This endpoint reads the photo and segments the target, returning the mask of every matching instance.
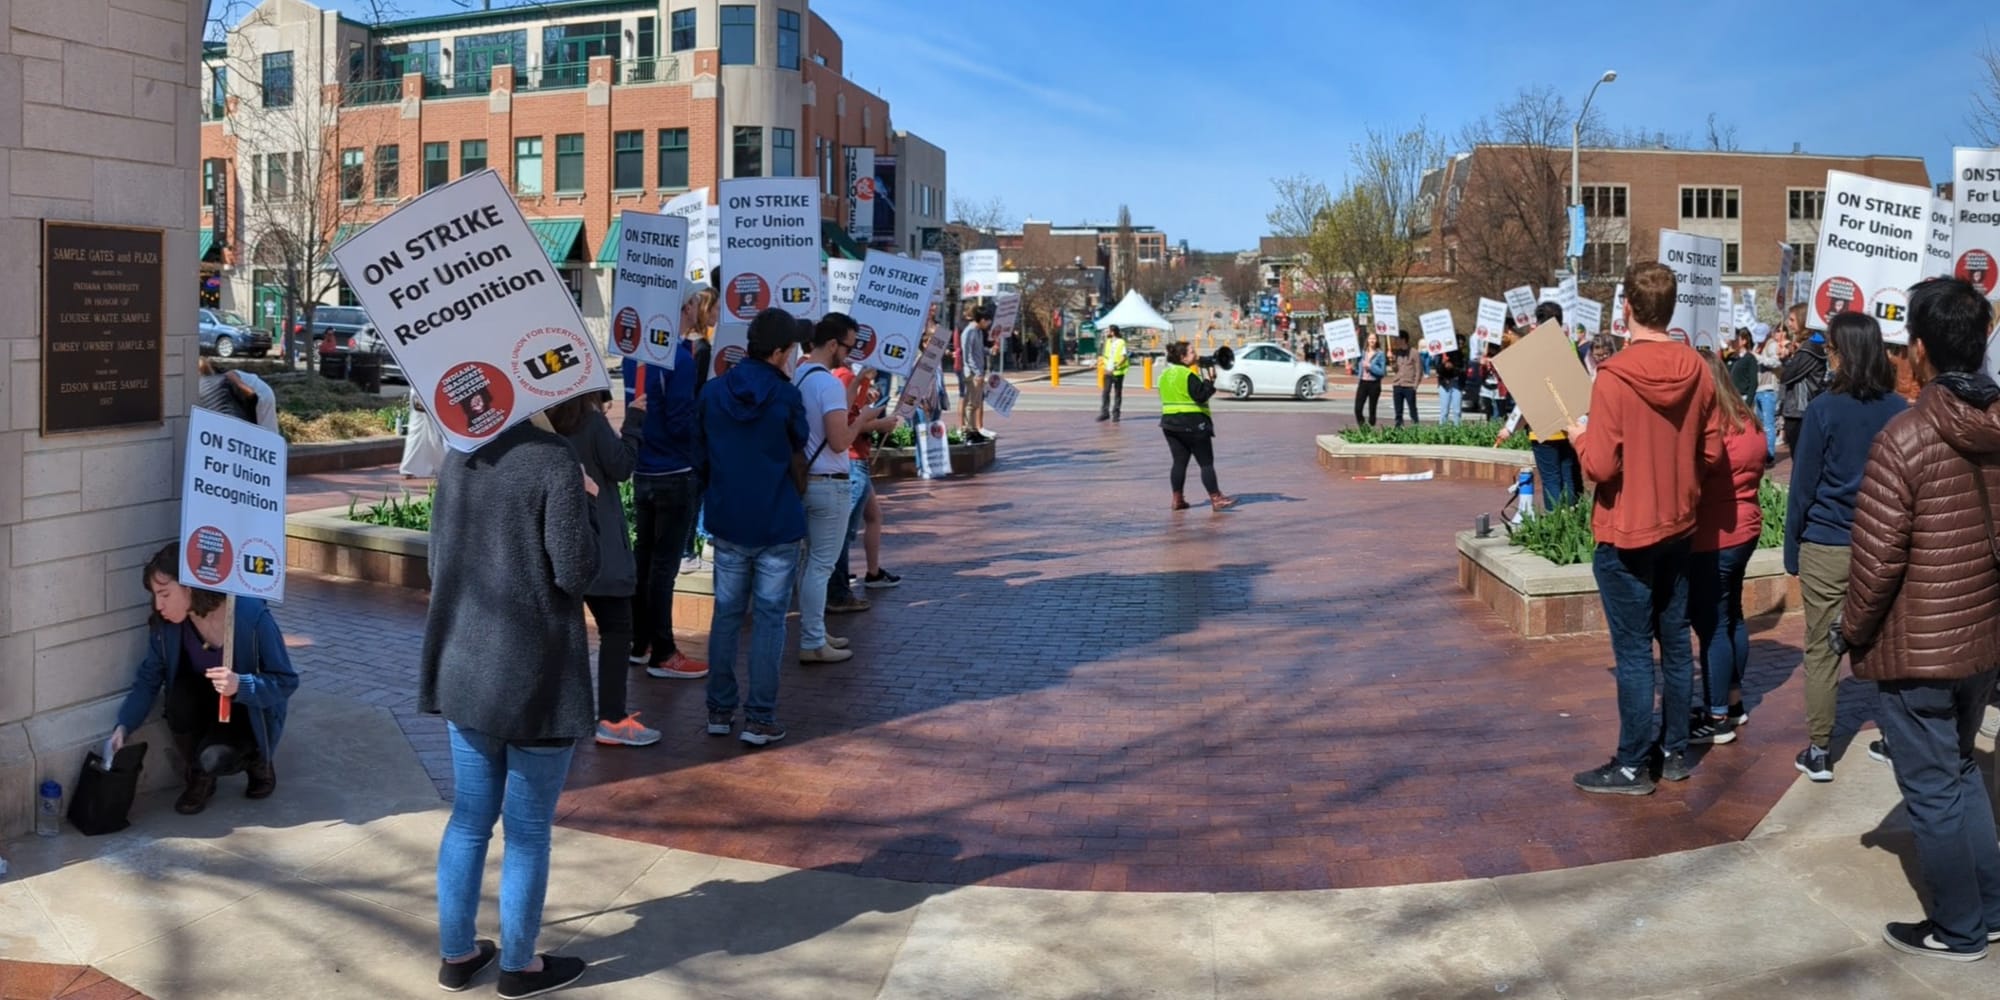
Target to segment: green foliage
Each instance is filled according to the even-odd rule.
[[[1497,427],[1489,423],[1477,421],[1466,423],[1443,425],[1411,425],[1400,428],[1359,426],[1341,430],[1338,435],[1351,444],[1388,444],[1430,446],[1438,445],[1492,447],[1525,451],[1531,446],[1527,433],[1517,433],[1504,443],[1496,445]]]
[[[1758,499],[1762,517],[1762,525],[1758,543],[1760,549],[1778,548],[1782,546],[1789,492],[1767,476],[1760,484]]]
[[[360,507],[358,499],[350,501],[347,518],[360,523],[419,531],[429,531],[435,487],[421,496],[414,496],[405,491],[398,497],[386,497],[365,507]]]
[[[884,438],[879,441],[880,447],[908,449],[915,447],[914,429],[909,423],[899,425]],[[958,445],[964,443],[963,431],[958,428],[949,428],[946,435],[948,445]]]
[[[1536,516],[1512,527],[1511,542],[1558,565],[1577,565],[1590,561],[1594,552],[1595,542],[1591,529],[1592,503],[1590,496],[1586,494],[1577,500],[1557,506],[1553,511],[1537,511]],[[1766,549],[1781,547],[1788,494],[1785,488],[1767,477],[1760,485],[1758,496],[1763,526],[1756,547]]]

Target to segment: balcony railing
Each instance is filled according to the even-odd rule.
[[[350,107],[396,103],[402,99],[402,82],[400,78],[349,83],[342,90],[342,105]]]
[[[619,83],[627,84],[677,81],[679,76],[679,58],[674,56],[646,59],[631,59],[614,62],[614,80]]]
[[[567,63],[545,64],[528,73],[528,85],[522,89],[539,90],[571,89],[585,87],[589,82],[589,62]]]

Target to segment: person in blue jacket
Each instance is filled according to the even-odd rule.
[[[263,799],[275,792],[274,754],[284,728],[288,699],[298,686],[298,676],[291,663],[279,627],[264,601],[243,597],[236,599],[234,623],[225,620],[226,594],[185,586],[178,581],[178,545],[169,543],[143,566],[143,579],[153,605],[145,656],[121,709],[110,741],[115,752],[144,721],[164,688],[164,715],[184,766],[185,787],[174,808],[186,816],[201,812],[215,792],[217,777],[246,771],[248,799]],[[227,629],[234,628],[231,668],[222,667],[222,650]],[[219,695],[232,701],[229,722],[218,721]]]

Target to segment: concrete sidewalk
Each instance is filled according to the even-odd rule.
[[[1471,997],[1993,996],[1993,963],[1959,964],[1899,955],[1879,941],[1881,923],[1922,915],[1906,871],[1915,864],[1889,769],[1852,752],[1830,786],[1799,782],[1745,842],[1648,859],[1519,876],[1388,888],[1237,894],[1099,893],[946,886],[859,878],[834,869],[788,870],[557,829],[541,947],[592,961],[585,978],[561,997],[644,998]],[[306,690],[295,699],[275,798],[251,804],[229,778],[204,815],[177,817],[165,792],[142,800],[132,829],[102,838],[25,839],[4,847],[15,872],[0,885],[0,956],[21,961],[87,964],[157,999],[223,997],[362,998],[435,996],[434,854],[447,812],[387,710]],[[491,853],[481,933],[495,931],[498,843]],[[487,972],[474,995],[492,990]]]

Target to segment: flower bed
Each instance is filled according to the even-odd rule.
[[[1587,494],[1572,502],[1559,505],[1552,511],[1537,511],[1536,516],[1512,527],[1511,538],[1513,543],[1559,566],[1577,565],[1590,562],[1595,548],[1591,522],[1593,505]],[[1759,499],[1762,521],[1758,549],[1773,549],[1782,546],[1787,499],[1786,489],[1767,479],[1760,486]]]
[[[1530,447],[1530,437],[1524,433],[1513,434],[1506,442],[1496,444],[1498,425],[1481,421],[1446,425],[1415,425],[1402,427],[1360,426],[1344,429],[1337,436],[1353,444],[1371,444],[1499,448],[1512,451],[1527,451]]]

